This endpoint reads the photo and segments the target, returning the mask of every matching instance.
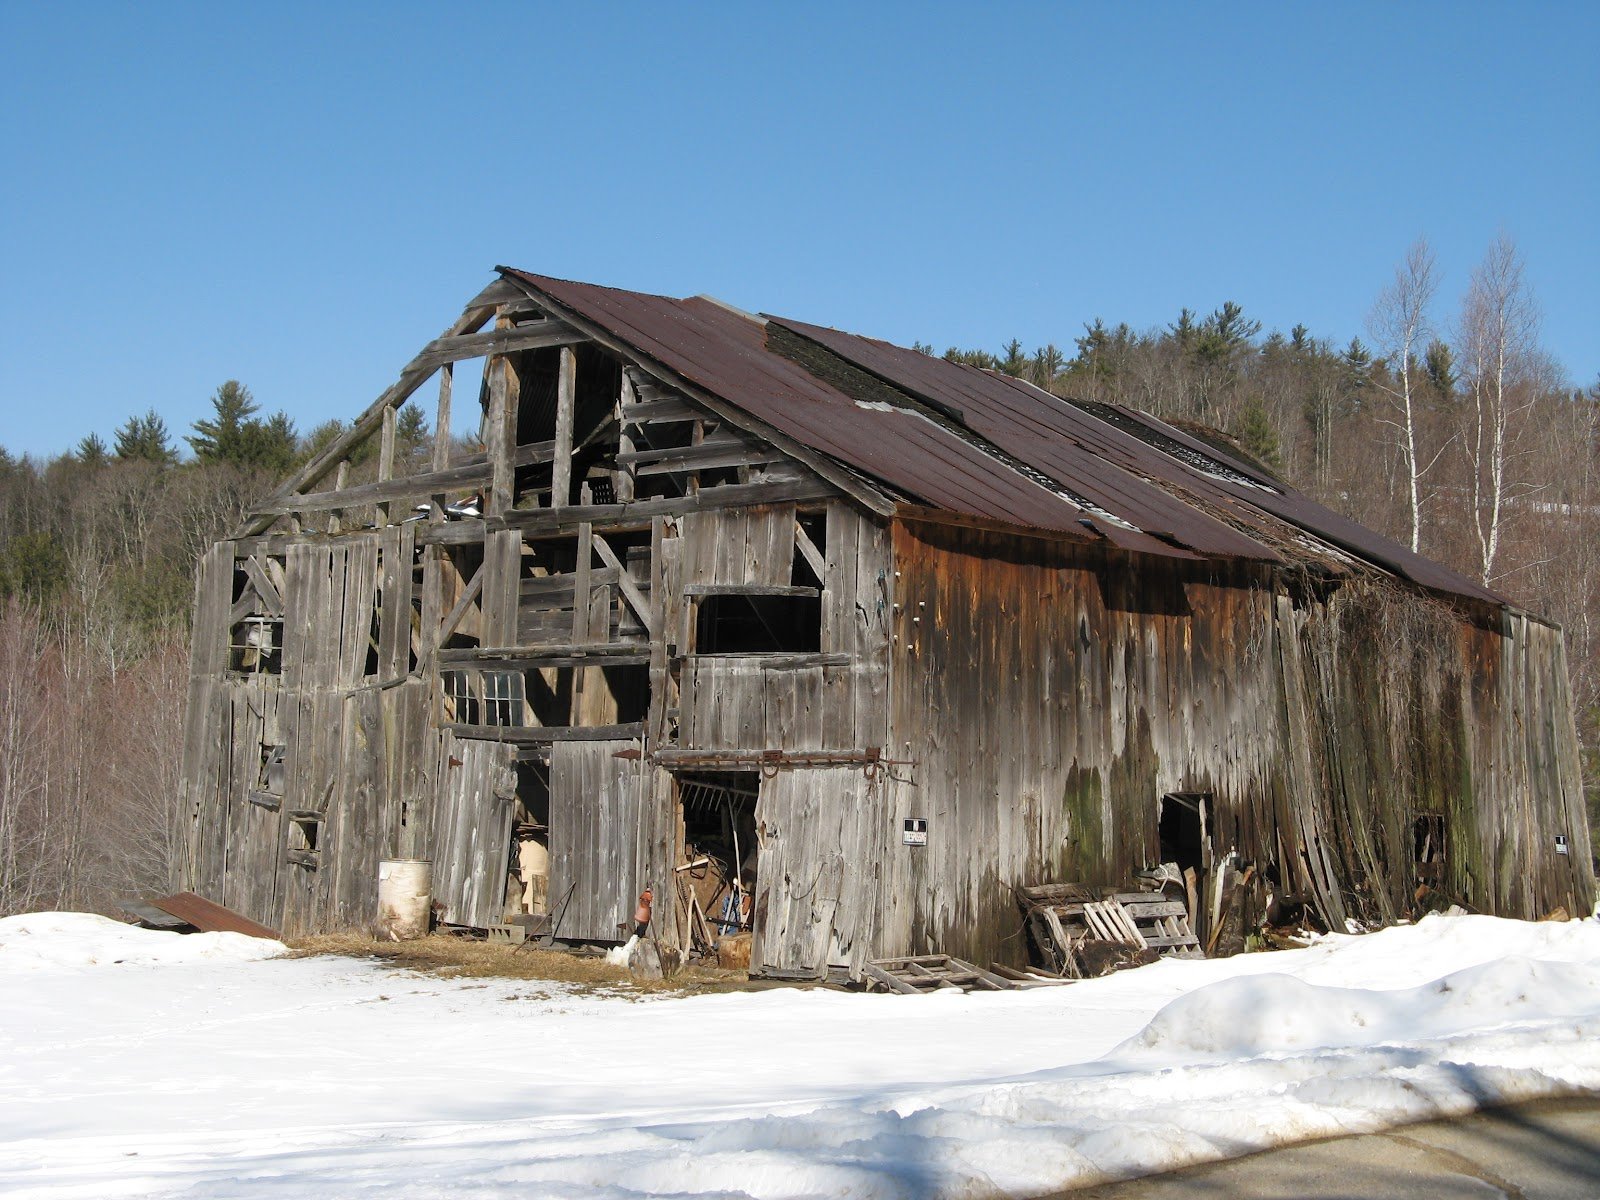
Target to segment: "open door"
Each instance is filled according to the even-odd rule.
[[[624,741],[561,741],[552,745],[550,766],[548,903],[553,938],[576,942],[621,942],[633,928],[632,916],[639,891],[647,884],[640,872],[640,768],[637,758],[617,758],[618,751],[638,748],[638,742]]]
[[[442,737],[439,782],[442,804],[437,818],[432,890],[443,923],[484,929],[503,921],[516,791],[515,748],[507,743],[457,738],[448,732]]]

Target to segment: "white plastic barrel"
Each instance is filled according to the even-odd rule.
[[[427,860],[390,860],[380,862],[378,890],[379,908],[378,937],[398,941],[424,937],[428,933],[431,907],[431,862]]]

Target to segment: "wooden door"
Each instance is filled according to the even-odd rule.
[[[555,742],[551,751],[549,821],[550,876],[549,897],[553,936],[567,941],[624,941],[633,928],[632,916],[639,892],[649,883],[641,875],[639,763],[636,759],[615,757],[619,751],[638,747],[631,741]]]
[[[432,878],[435,903],[442,906],[441,921],[450,924],[481,928],[503,922],[516,792],[513,746],[504,743],[457,738],[447,733],[442,737],[438,784],[440,803],[435,832]]]

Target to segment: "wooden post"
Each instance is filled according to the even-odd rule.
[[[396,408],[392,407],[384,409],[382,419],[378,468],[378,482],[385,482],[393,479],[396,444],[396,429],[397,423]],[[382,525],[392,523],[392,506],[389,501],[379,505]]]
[[[451,454],[451,412],[453,377],[453,364],[446,364],[439,371],[439,393],[436,411],[435,438],[431,468],[436,471],[448,468]]]
[[[347,486],[350,464],[348,459],[341,459],[336,470],[334,492],[343,491]],[[327,532],[331,534],[339,532],[341,527],[340,514],[342,510],[334,509],[329,512],[327,524]]]
[[[574,603],[572,641],[578,645],[588,644],[590,638],[589,617],[591,584],[592,526],[589,522],[583,522],[578,527],[574,580]],[[577,674],[581,687],[582,673],[581,669]]]
[[[635,449],[634,441],[629,431],[629,422],[624,416],[625,407],[636,403],[636,391],[627,370],[623,369],[621,373],[621,382],[615,415],[619,429],[618,444],[619,454],[624,456],[631,455]],[[615,501],[619,503],[632,502],[635,496],[634,464],[625,457],[613,473],[613,489]]]
[[[576,355],[571,346],[562,346],[560,353],[551,507],[557,509],[568,506],[570,495],[575,393]]]
[[[513,453],[516,439],[517,408],[509,359],[503,356],[489,358],[485,366],[489,390],[489,414],[487,450],[491,465],[491,484],[486,506],[486,516],[501,516],[514,505],[514,475]],[[496,321],[496,328],[509,327],[510,319],[502,314]]]

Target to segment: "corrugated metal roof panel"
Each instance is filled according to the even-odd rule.
[[[860,336],[783,318],[758,319],[706,298],[682,300],[562,280],[501,268],[534,296],[601,331],[640,358],[748,414],[775,433],[916,503],[1150,553],[1248,558],[1269,561],[1320,556],[1338,570],[1338,556],[1318,548],[1316,540],[1430,588],[1504,604],[1494,593],[1332,512],[1260,473],[1252,465],[1134,410],[1067,401],[1024,382]],[[819,346],[827,362],[805,364],[773,347],[780,331]],[[889,403],[865,402],[861,382],[891,389]],[[847,378],[826,364],[865,373]]]

